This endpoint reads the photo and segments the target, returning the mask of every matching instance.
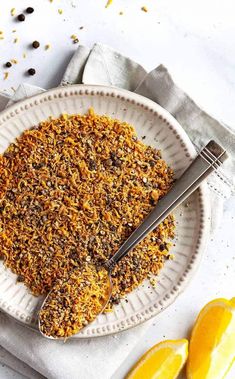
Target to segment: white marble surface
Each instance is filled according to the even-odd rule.
[[[140,62],[144,67],[150,70],[160,63],[164,63],[168,67],[178,84],[182,87],[198,102],[213,115],[234,127],[235,113],[235,28],[234,17],[235,5],[234,0],[158,0],[113,0],[113,4],[105,10],[105,0],[55,0],[51,3],[47,0],[0,0],[0,30],[4,31],[5,38],[0,41],[0,52],[1,66],[10,59],[17,59],[19,63],[9,70],[9,79],[3,80],[4,67],[0,71],[0,88],[9,94],[13,93],[11,87],[16,88],[19,83],[26,82],[48,88],[56,86],[60,80],[60,76],[77,46],[73,44],[70,38],[71,34],[77,34],[81,43],[90,46],[97,41],[108,44]],[[198,271],[185,292],[179,297],[175,303],[150,323],[149,329],[134,350],[112,379],[121,379],[137,357],[152,345],[165,338],[181,338],[187,336],[197,313],[206,302],[218,296],[229,297],[235,296],[233,289],[235,270],[235,237],[234,233],[235,199],[226,201],[224,215],[220,227],[207,248]],[[35,10],[34,14],[27,16],[26,21],[21,23],[14,21],[10,14],[10,9],[15,7],[18,15],[27,6],[33,6]],[[23,379],[21,375],[0,365],[0,379]],[[27,46],[34,40],[41,42],[41,49],[33,50]],[[29,67],[35,68],[37,72],[34,77],[29,77],[24,74]],[[46,52],[43,47],[50,42],[52,48]],[[140,9],[145,4],[149,10],[146,14]],[[13,39],[19,37],[19,42],[14,44]],[[58,14],[58,9],[64,10],[62,15]],[[26,59],[22,57],[24,51],[27,55]],[[235,372],[227,377],[234,378]],[[121,17],[119,11],[124,13]],[[85,28],[80,30],[80,25]]]

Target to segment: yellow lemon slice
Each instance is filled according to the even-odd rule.
[[[231,367],[235,356],[235,298],[229,300],[220,298],[222,299],[216,299],[210,302],[203,308],[199,314],[193,329],[189,347],[189,357],[187,367],[187,379],[223,379]]]
[[[159,343],[146,352],[134,366],[126,377],[126,379],[176,379],[181,369],[186,361],[188,354],[188,342],[185,338],[180,340],[167,340]]]

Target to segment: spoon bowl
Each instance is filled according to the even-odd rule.
[[[76,268],[68,277],[59,280],[48,294],[42,304],[39,314],[39,330],[44,337],[51,339],[66,339],[78,332],[95,319],[98,315],[104,311],[110,299],[112,292],[112,281],[110,271],[103,267],[97,267],[92,264],[85,264],[82,272]]]

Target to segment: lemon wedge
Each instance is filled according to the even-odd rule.
[[[233,363],[235,355],[235,298],[229,300],[221,298],[222,299],[216,299],[208,303],[200,312],[193,328],[189,348],[189,357],[187,367],[187,379],[223,379],[227,374]]]
[[[144,354],[134,366],[131,370],[126,377],[126,379],[176,379],[181,369],[185,363],[188,355],[188,342],[185,338],[180,340],[169,340],[163,341],[154,346]]]

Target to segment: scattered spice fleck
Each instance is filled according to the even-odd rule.
[[[84,26],[80,26],[79,28],[80,30],[84,29]]]
[[[155,278],[151,277],[149,280],[149,281],[153,288],[154,286],[154,289],[157,285],[157,282]]]
[[[51,45],[50,44],[46,44],[45,46],[45,50],[49,50],[51,47]]]
[[[34,42],[33,40],[32,46],[35,50],[36,49],[40,46],[40,43],[39,42],[35,40]]]
[[[141,10],[145,12],[148,12],[148,10],[146,6],[142,6]]]
[[[11,59],[11,63],[16,64],[18,64],[18,61],[15,59]]]
[[[29,6],[26,10],[26,13],[31,14],[34,12],[34,8],[30,7]]]
[[[27,71],[29,75],[33,76],[34,74],[35,76],[36,70],[33,68],[29,68],[31,69],[27,69],[29,70]]]
[[[15,29],[11,31],[13,32],[11,33],[15,33],[16,31],[16,29]]]
[[[9,76],[9,72],[4,72],[4,80],[8,80],[7,79]]]
[[[10,12],[11,14],[11,16],[15,16],[16,12],[16,9],[14,8],[12,8]]]
[[[14,43],[18,43],[19,42],[19,38],[17,36],[13,41]]]
[[[62,9],[58,9],[58,12],[60,15],[63,14],[63,10]]]
[[[119,15],[123,15],[124,13],[125,12],[121,11],[120,10]]]
[[[17,16],[18,21],[22,22],[25,21],[25,15],[23,14],[21,14]]]
[[[25,51],[22,55],[24,59],[28,56],[26,54]]]
[[[72,39],[74,44],[78,43],[79,41],[78,37],[74,34],[72,34],[70,38]]]
[[[106,4],[105,8],[107,8],[112,4],[113,0],[108,0]]]

